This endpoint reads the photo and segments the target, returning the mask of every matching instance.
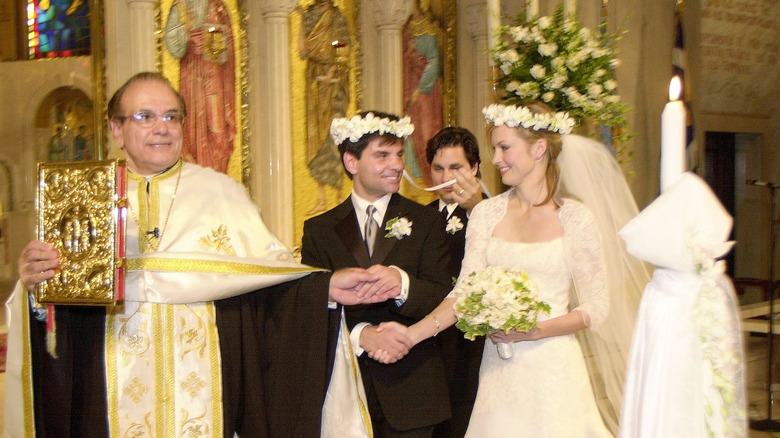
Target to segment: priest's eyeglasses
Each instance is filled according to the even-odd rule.
[[[116,116],[115,119],[122,120],[129,119],[140,126],[145,127],[149,127],[153,126],[157,123],[158,119],[162,119],[162,121],[169,125],[180,125],[183,123],[184,117],[180,112],[167,112],[161,115],[158,115],[150,111],[144,110],[129,116]]]

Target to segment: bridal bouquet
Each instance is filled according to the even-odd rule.
[[[549,314],[551,306],[538,299],[535,285],[528,278],[526,273],[513,271],[497,266],[491,266],[478,273],[474,272],[455,286],[454,293],[456,297],[455,309],[458,320],[455,326],[465,333],[465,337],[472,340],[477,336],[486,335],[493,331],[501,330],[507,333],[511,330],[529,331],[537,327],[537,319],[540,313]],[[499,345],[499,353],[511,358],[511,346]]]
[[[503,97],[506,102],[514,104],[529,100],[542,100],[555,111],[566,112],[577,120],[588,119],[614,129],[618,144],[628,139],[627,122],[624,116],[628,108],[620,99],[612,70],[619,65],[616,46],[618,36],[583,27],[575,16],[565,17],[560,7],[553,16],[532,17],[528,19],[521,14],[512,25],[499,27],[497,31],[499,42],[491,52],[495,65],[500,69],[497,80],[499,89],[505,93]]]

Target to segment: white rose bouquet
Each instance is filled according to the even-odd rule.
[[[618,144],[629,139],[628,124],[624,116],[629,108],[620,99],[612,70],[619,65],[616,47],[619,36],[583,27],[574,15],[565,17],[560,7],[553,16],[534,17],[527,19],[522,13],[511,26],[502,26],[497,29],[499,44],[490,52],[499,71],[497,81],[499,93],[504,92],[503,99],[510,104],[518,104],[530,100],[542,100],[555,111],[568,112],[570,116],[578,120],[588,119],[611,128]]]
[[[529,280],[526,273],[513,271],[497,266],[491,266],[478,273],[473,272],[455,286],[454,293],[456,297],[455,310],[458,320],[455,326],[465,333],[465,338],[473,340],[476,336],[485,335],[500,329],[507,334],[510,330],[529,331],[537,327],[537,318],[541,313],[549,314],[551,306],[538,299],[535,285]]]

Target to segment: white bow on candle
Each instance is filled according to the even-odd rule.
[[[686,170],[686,153],[685,136],[686,112],[683,102],[679,100],[681,89],[680,78],[676,76],[671,79],[669,90],[669,101],[662,112],[662,126],[660,175],[661,187],[662,192],[672,185]]]

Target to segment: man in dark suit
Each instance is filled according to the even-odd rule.
[[[478,180],[480,160],[477,140],[471,132],[464,128],[448,127],[440,131],[428,141],[426,151],[427,160],[431,166],[431,178],[434,186],[456,179],[454,184],[436,191],[440,199],[427,205],[435,209],[447,220],[445,228],[451,256],[449,274],[454,278],[458,278],[465,249],[465,231],[468,221],[468,212],[483,199],[482,189]],[[459,438],[465,435],[478,387],[478,376],[484,342],[482,336],[475,341],[465,339],[462,332],[453,326],[444,331],[438,336],[447,373],[453,415],[451,420],[436,426],[433,436],[444,438]]]
[[[403,171],[403,140],[413,129],[407,119],[400,120],[394,115],[374,112],[363,113],[349,121],[338,119],[331,125],[331,133],[339,147],[344,167],[353,182],[352,195],[334,209],[305,222],[302,244],[302,263],[334,270],[346,267],[363,267],[378,275],[384,287],[401,289],[398,298],[372,305],[349,306],[345,308],[354,351],[358,357],[375,437],[431,437],[434,425],[450,418],[450,406],[444,368],[436,338],[425,341],[409,351],[411,344],[406,336],[391,330],[377,333],[376,328],[383,321],[396,321],[406,325],[414,323],[423,318],[440,303],[451,289],[448,247],[443,216],[397,194]],[[369,356],[379,350],[396,353],[399,358],[408,352],[404,359],[388,365],[373,361]]]

